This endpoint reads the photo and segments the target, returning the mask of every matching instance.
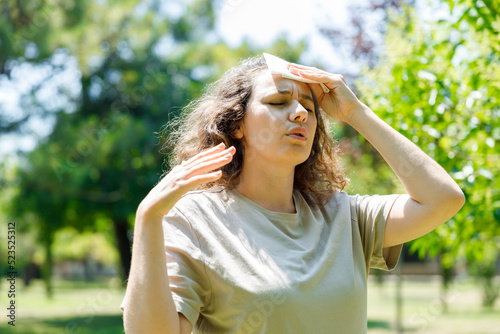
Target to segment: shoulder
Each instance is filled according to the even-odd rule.
[[[230,205],[229,197],[225,188],[218,188],[203,190],[197,190],[186,193],[175,205],[166,216],[167,219],[172,218],[184,219],[190,222],[193,226],[199,224],[203,221],[212,221],[217,219],[217,217],[222,218],[226,216]]]
[[[380,194],[368,195],[360,195],[358,194],[354,195],[348,195],[351,206],[368,208],[375,207],[384,206],[388,204],[392,204],[399,195],[400,194],[378,195]]]
[[[181,210],[185,208],[207,208],[207,206],[212,207],[214,203],[225,201],[227,196],[225,188],[218,187],[220,188],[197,190],[188,192],[176,203],[175,208]]]
[[[341,190],[335,190],[330,194],[327,202],[325,206],[326,207],[331,209],[340,207],[347,206],[349,205],[351,201],[353,196],[347,194],[345,191]]]
[[[183,196],[168,213],[163,219],[163,227],[165,236],[172,236],[167,239],[173,244],[178,244],[177,239],[181,240],[185,244],[198,244],[201,231],[205,232],[213,226],[221,215],[222,210],[218,209],[222,207],[224,189],[209,190],[202,190],[190,191]]]
[[[324,205],[320,205],[308,204],[303,195],[301,194],[302,199],[301,212],[308,212],[318,219],[322,219],[328,222],[330,222],[342,220],[349,221],[351,216],[351,197],[346,192],[339,190],[335,190],[328,195],[328,199]]]

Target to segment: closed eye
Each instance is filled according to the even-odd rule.
[[[274,106],[283,106],[287,103],[285,102],[270,102],[267,104]],[[303,106],[308,112],[312,113],[315,111],[312,109],[308,108],[303,105]]]
[[[314,112],[314,109],[311,109],[308,105],[302,104],[301,104],[304,108],[305,109],[309,112],[312,113]]]

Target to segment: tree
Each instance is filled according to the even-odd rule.
[[[167,122],[179,113],[182,106],[198,95],[205,85],[241,59],[257,52],[245,44],[233,51],[221,42],[206,43],[203,38],[213,29],[213,13],[210,1],[193,1],[179,17],[173,17],[163,8],[164,2],[142,2],[136,6],[135,2],[86,3],[84,13],[78,19],[74,29],[61,29],[44,36],[57,36],[61,44],[51,51],[69,59],[78,59],[80,93],[72,110],[57,110],[54,129],[48,137],[40,141],[34,150],[22,155],[17,175],[18,191],[12,203],[11,214],[24,222],[27,229],[37,229],[39,242],[45,246],[44,278],[50,295],[50,271],[53,256],[52,246],[55,232],[69,226],[81,232],[95,230],[94,222],[103,217],[112,222],[118,251],[120,255],[122,276],[126,279],[130,267],[131,229],[138,204],[158,181],[162,171],[163,155],[159,153],[159,137],[154,135]],[[270,48],[272,52],[296,61],[303,46],[290,47],[283,39]],[[32,102],[37,105],[36,94]]]
[[[52,62],[51,58],[57,49],[62,46],[60,35],[61,31],[68,33],[80,29],[79,24],[81,17],[86,15],[89,7],[87,2],[82,0],[66,1],[57,0],[41,1],[17,1],[7,0],[0,3],[0,79],[11,82],[17,80],[15,73],[22,68],[35,71],[43,67],[51,67],[41,84],[36,83],[32,90],[23,96],[21,102],[21,112],[15,113],[4,104],[0,102],[0,134],[13,133],[30,134],[29,127],[26,126],[30,119],[37,118],[47,119],[56,111],[40,106],[33,100],[33,96],[42,84],[66,70],[66,63]],[[60,93],[60,99],[67,93],[63,89]]]
[[[423,255],[428,252],[433,256],[440,254],[443,268],[450,268],[463,255],[471,262],[491,267],[491,257],[498,259],[500,227],[500,170],[498,147],[500,136],[500,110],[497,103],[500,92],[499,26],[500,18],[491,1],[481,7],[479,0],[470,8],[465,1],[452,8],[452,15],[449,19],[436,22],[425,22],[417,17],[412,7],[407,7],[403,15],[393,15],[386,36],[386,47],[378,65],[371,69],[367,69],[357,85],[364,101],[385,120],[414,142],[452,174],[466,194],[467,202],[463,209],[450,221],[430,234],[413,242],[412,249]],[[419,166],[409,166],[408,172]]]

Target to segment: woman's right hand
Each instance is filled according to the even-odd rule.
[[[137,214],[146,216],[150,218],[161,220],[183,195],[192,189],[200,185],[217,180],[222,176],[222,171],[210,172],[229,163],[237,150],[233,147],[224,150],[225,145],[222,143],[217,146],[201,152],[188,160],[183,162],[172,169],[148,194],[139,205]]]

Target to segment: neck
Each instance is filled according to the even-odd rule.
[[[296,211],[293,199],[293,191],[294,173],[295,167],[289,168],[274,166],[269,163],[259,164],[252,160],[252,165],[248,166],[244,165],[241,172],[239,182],[236,188],[241,194],[261,206],[272,211],[288,213],[295,213]]]

